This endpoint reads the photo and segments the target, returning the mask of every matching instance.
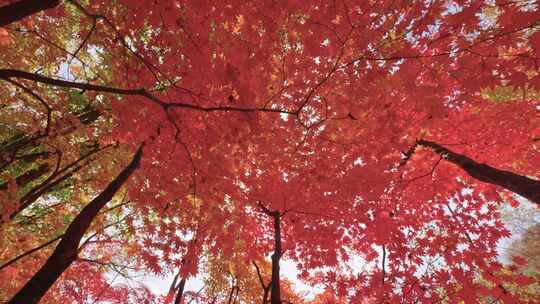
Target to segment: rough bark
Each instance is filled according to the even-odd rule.
[[[38,303],[43,296],[48,290],[77,257],[78,247],[81,240],[86,231],[98,213],[112,198],[115,194],[128,179],[133,172],[138,168],[142,154],[142,146],[140,146],[129,165],[123,169],[117,177],[96,197],[81,211],[68,227],[64,235],[52,254],[41,268],[9,302],[8,300],[8,304],[31,304]]]
[[[536,180],[508,171],[497,169],[488,165],[476,162],[466,156],[452,151],[437,143],[425,140],[418,140],[417,145],[428,147],[432,149],[446,160],[456,165],[465,171],[474,178],[483,182],[497,185],[515,193],[527,199],[536,204],[540,204],[540,181]]]
[[[61,2],[58,0],[20,0],[7,5],[0,7],[0,27],[6,26],[14,22],[19,21],[24,18],[44,10],[57,6]]]

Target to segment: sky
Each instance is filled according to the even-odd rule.
[[[295,291],[296,293],[305,295],[306,300],[313,299],[318,294],[324,291],[320,288],[314,288],[305,284],[298,279],[299,271],[294,262],[289,260],[283,259],[280,264],[280,268],[282,276],[281,277],[289,280],[294,283]],[[169,275],[171,276],[163,277],[150,275],[145,277],[142,281],[155,295],[166,295],[173,280],[174,274]],[[199,276],[186,281],[185,291],[198,292],[204,285],[202,280]]]

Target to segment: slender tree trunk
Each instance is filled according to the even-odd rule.
[[[452,151],[443,146],[431,141],[419,140],[416,144],[422,146],[429,147],[442,156],[448,161],[456,165],[465,171],[471,176],[483,182],[497,185],[522,196],[537,204],[540,204],[540,181],[535,180],[512,172],[494,168],[488,165],[479,163],[461,154]]]
[[[268,299],[268,295],[270,291],[271,286],[271,282],[267,285],[265,285],[264,280],[261,273],[259,268],[255,261],[251,261],[254,266],[256,270],[260,284],[263,289],[263,293],[262,304],[267,304]]]
[[[232,301],[236,286],[234,284],[231,288],[229,295],[229,298],[227,304],[232,304]]]
[[[236,286],[236,292],[233,300],[233,304],[236,304],[238,299],[239,302],[239,300],[238,295],[240,290],[239,286]]]
[[[270,304],[281,304],[280,285],[280,268],[279,263],[282,255],[281,232],[280,222],[281,216],[280,212],[277,210],[272,211],[267,208],[260,202],[258,202],[259,207],[261,208],[264,213],[273,219],[274,233],[274,252],[272,255],[272,270],[270,286],[271,286],[270,297]]]
[[[81,240],[86,231],[98,213],[112,198],[115,194],[128,179],[133,172],[138,168],[142,154],[142,144],[138,149],[129,165],[121,171],[119,175],[96,197],[81,211],[68,227],[64,235],[52,254],[41,268],[12,299],[8,301],[8,304],[31,304],[38,303],[43,296],[48,290],[77,257],[78,247]]]
[[[58,5],[60,1],[58,0],[22,0],[0,7],[0,27],[5,26],[17,21],[46,9],[52,8]]]
[[[280,287],[280,268],[279,264],[282,253],[281,238],[280,219],[280,215],[278,211],[274,211],[272,215],[274,222],[274,252],[272,256],[272,261],[271,292],[271,304],[281,304]]]
[[[265,288],[264,290],[263,297],[263,302],[261,303],[266,304],[268,303],[268,295],[270,290],[269,288]]]
[[[187,278],[183,277],[180,282],[178,286],[176,295],[174,304],[180,304],[182,301],[184,289],[185,287],[186,279]]]
[[[172,295],[172,294],[176,293],[177,286],[177,282],[179,277],[181,273],[181,271],[179,271],[174,277],[168,292],[168,295]]]

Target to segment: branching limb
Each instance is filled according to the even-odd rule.
[[[41,245],[30,250],[16,257],[5,263],[0,266],[0,270],[1,270],[7,267],[21,259],[27,256],[48,246],[57,241],[63,237],[63,234],[62,234]]]

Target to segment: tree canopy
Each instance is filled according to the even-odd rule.
[[[282,303],[534,303],[540,299],[537,267],[526,267],[535,244],[516,246],[510,266],[499,261],[497,243],[512,234],[502,222],[500,205],[540,204],[540,4],[536,1],[393,1],[228,1],[185,0],[145,1],[121,0],[65,1],[0,0],[0,300],[9,303]],[[300,272],[299,281],[324,291],[313,299],[295,291],[295,282],[284,279],[279,267],[283,258],[295,262]],[[156,295],[136,278],[148,274],[172,278],[167,295]],[[200,277],[205,285],[197,292],[185,290],[186,281]],[[522,239],[534,240],[536,225]]]

